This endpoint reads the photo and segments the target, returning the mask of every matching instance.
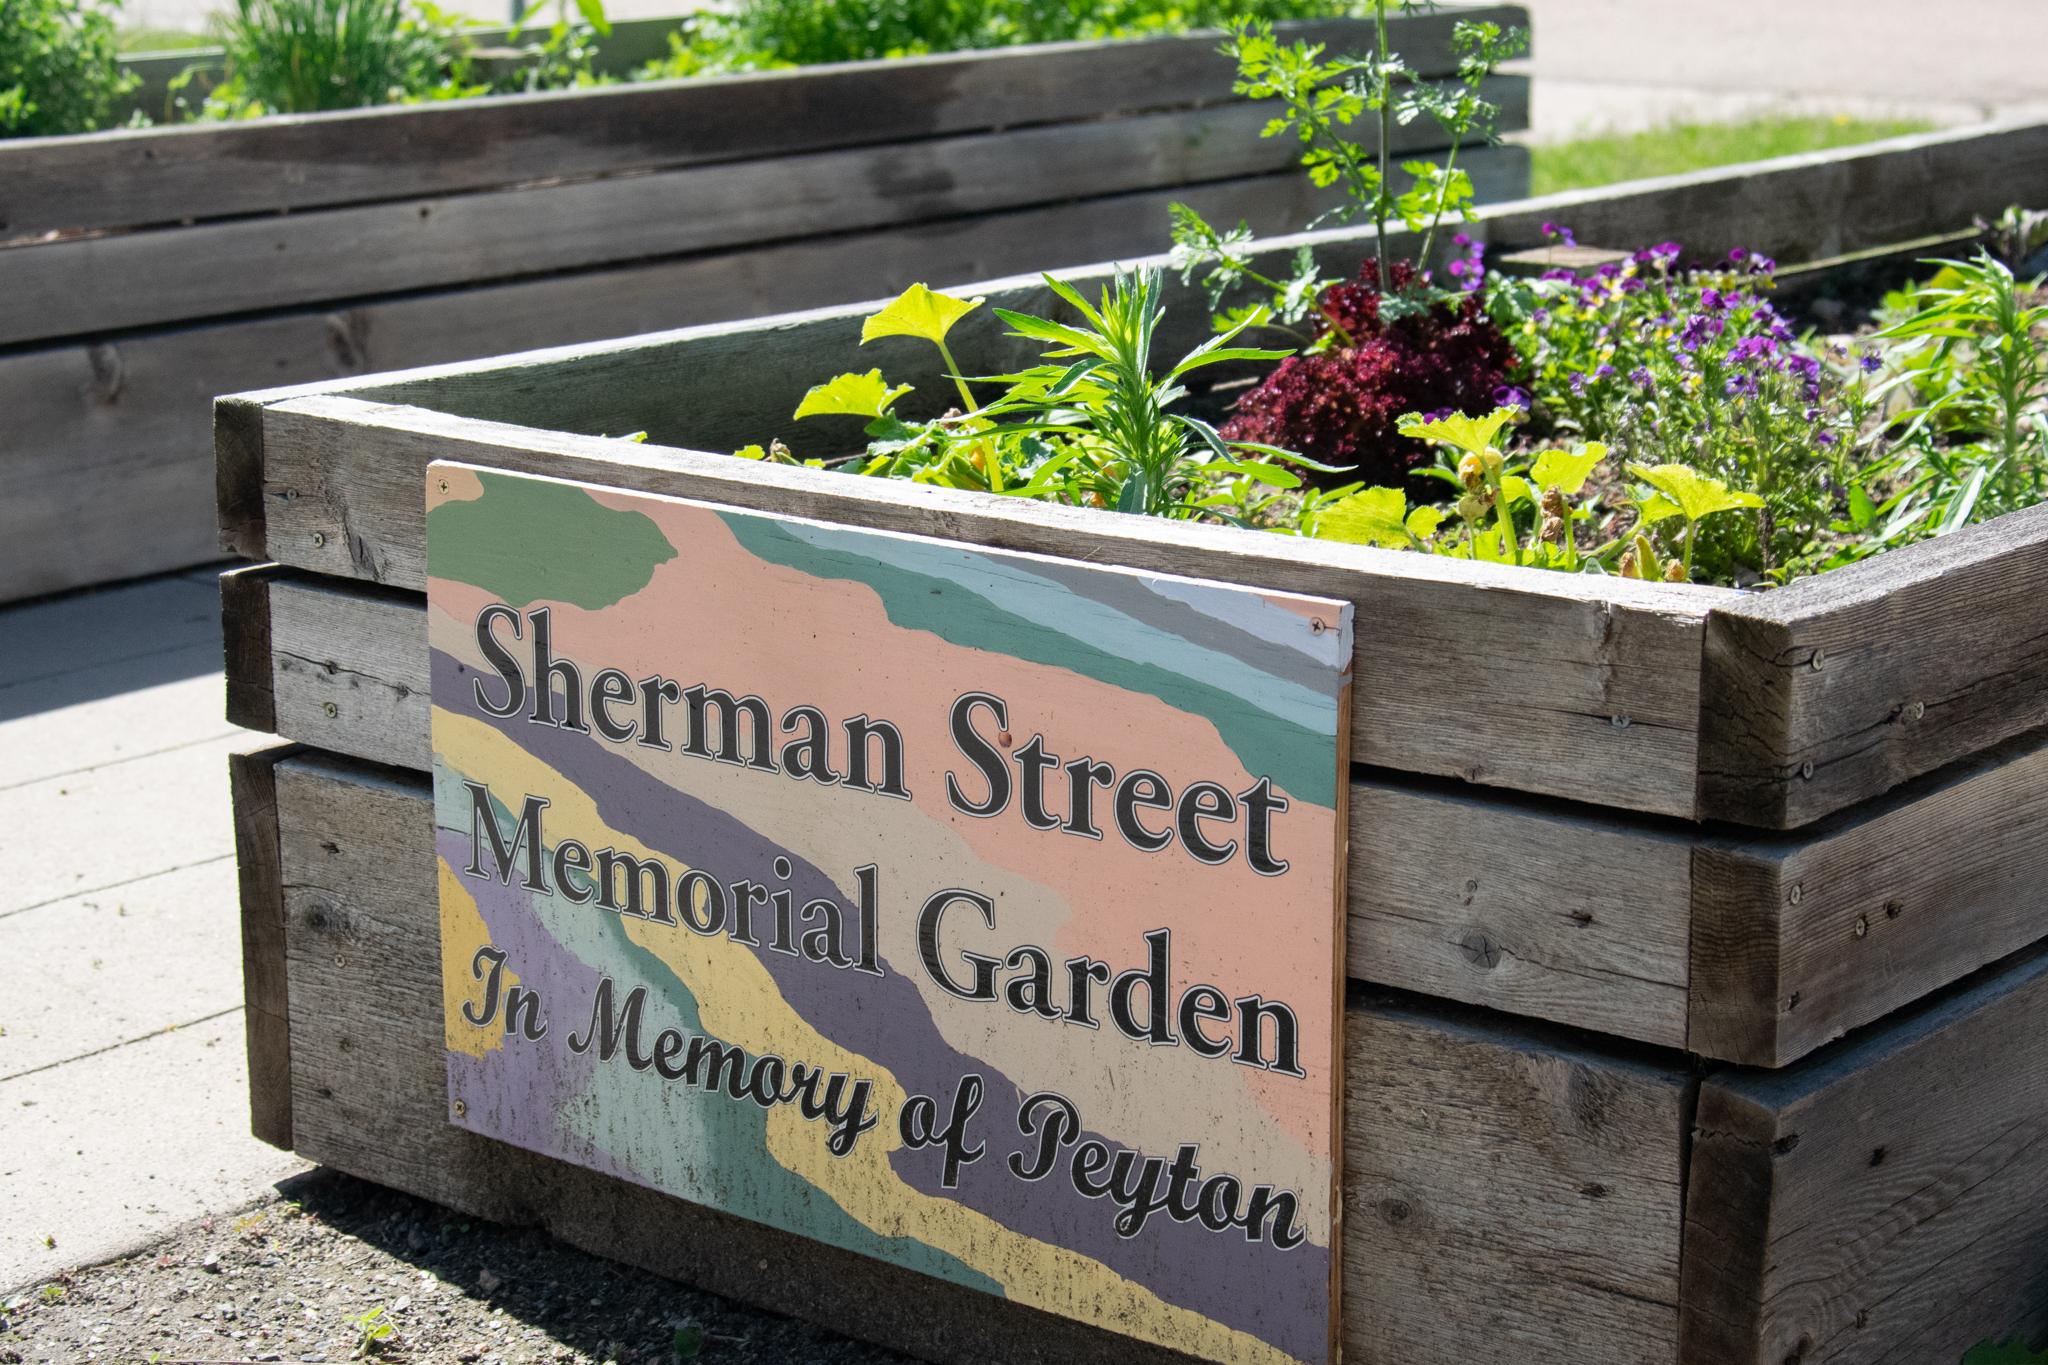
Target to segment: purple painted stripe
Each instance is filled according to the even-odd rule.
[[[1320,1357],[1326,1332],[1330,1249],[1308,1244],[1284,1253],[1242,1238],[1155,1218],[1138,1239],[1118,1239],[1111,1224],[1114,1208],[1085,1198],[1063,1181],[1028,1184],[1013,1177],[1003,1162],[1011,1147],[992,1142],[987,1158],[961,1172],[961,1188],[945,1194],[1022,1234],[1088,1255],[1168,1301],[1242,1330],[1300,1358]],[[436,701],[455,714],[490,725],[573,784],[594,802],[605,821],[682,865],[702,867],[721,881],[766,876],[774,855],[789,853],[743,823],[667,785],[586,735],[551,727],[489,717],[466,706]],[[900,975],[858,978],[859,989],[820,990],[821,982],[840,973],[762,947],[753,950],[785,999],[814,1029],[850,1050],[883,1063],[910,1092],[950,1098],[959,1075],[980,1071],[992,1097],[983,1113],[993,1120],[1019,1089],[984,1061],[959,1052],[943,1039],[911,981]],[[438,650],[433,653],[432,696],[466,702],[470,693],[466,664]],[[793,857],[792,887],[799,905],[811,897],[838,898],[837,884],[818,868]],[[938,1194],[938,1153],[912,1153],[908,1165],[928,1169],[913,1187]]]

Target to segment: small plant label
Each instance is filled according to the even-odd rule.
[[[1350,605],[440,462],[426,479],[435,802],[450,1117],[466,1129],[800,1235],[1216,1362],[1335,1360]]]

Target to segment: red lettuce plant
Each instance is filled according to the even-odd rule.
[[[1426,442],[1399,434],[1397,423],[1407,413],[1483,415],[1514,396],[1506,391],[1518,354],[1482,309],[1476,290],[1419,306],[1412,303],[1417,270],[1407,261],[1392,265],[1392,291],[1383,291],[1378,260],[1366,259],[1353,282],[1333,285],[1323,293],[1315,316],[1317,347],[1283,361],[1262,383],[1239,399],[1224,433],[1228,440],[1287,448],[1324,464],[1348,467],[1341,479],[1376,486],[1399,486],[1433,457]],[[1399,295],[1406,306],[1382,309],[1384,293]],[[1441,496],[1445,487],[1431,480],[1430,493]]]

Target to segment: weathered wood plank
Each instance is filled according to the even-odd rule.
[[[2048,507],[2036,507],[1747,600],[1718,606],[1709,622],[1702,720],[1700,803],[1703,814],[1759,825],[1788,826],[1806,822],[2048,722],[2048,630],[2041,626],[2040,602],[2048,584]]]
[[[0,537],[0,601],[183,566],[213,557],[208,411],[214,395],[260,385],[296,384],[671,326],[749,316],[817,301],[845,302],[919,281],[957,281],[1129,255],[1158,245],[1168,202],[1181,198],[1220,218],[1275,232],[1325,207],[1297,175],[1267,176],[865,233],[361,303],[0,354],[0,410],[9,413],[9,439],[0,450],[0,507],[7,508],[7,534]],[[1502,195],[1526,180],[1526,153],[1517,147],[1483,152],[1476,172],[1488,193]],[[260,478],[233,473],[261,467],[227,459],[214,476],[231,502],[247,494],[233,521],[247,532],[260,508]],[[228,548],[261,558],[260,538]]]
[[[1662,1135],[1686,1123],[1693,1088],[1676,1064],[1618,1059],[1588,1043],[1410,1007],[1366,995],[1348,1014],[1345,1248],[1346,1360],[1373,1365],[1658,1363],[1677,1356],[1669,1287],[1679,1270],[1668,1231],[1680,1222],[1684,1158]]]
[[[548,178],[568,168],[583,176],[781,155],[1230,100],[1231,64],[1216,54],[1217,33],[1164,38],[1063,44],[521,96],[10,142],[0,146],[0,236],[162,223],[472,190]],[[1421,71],[1454,70],[1449,41],[1453,23],[1468,16],[1527,26],[1527,13],[1518,6],[1487,6],[1403,20],[1398,48]],[[1304,24],[1301,33],[1347,48],[1364,46],[1369,27],[1353,19]]]
[[[2030,736],[1788,837],[1618,817],[1587,807],[1504,799],[1379,771],[1360,771],[1351,786],[1350,971],[1353,978],[1745,1064],[1780,1067],[2047,934],[2048,899],[2024,894],[2048,874],[2048,738]],[[429,765],[429,670],[423,602],[417,594],[289,573],[269,585],[271,655],[230,665],[230,684],[275,697],[275,729],[290,738],[344,754],[423,772]]]
[[[1349,967],[1351,977],[1676,1047],[1684,1044],[1690,841],[1675,833],[1511,805],[1372,773],[1355,777],[1350,788]],[[430,768],[430,676],[422,598],[339,581],[298,576],[272,585],[272,654],[249,687],[275,688],[280,732],[322,749],[415,771]]]
[[[286,571],[270,565],[256,565],[226,572],[220,577],[221,619],[226,681],[226,719],[236,725],[263,733],[276,733],[277,719],[272,675],[272,610],[268,595],[273,580]]]
[[[0,293],[13,303],[0,317],[0,345],[625,262],[1278,172],[1290,167],[1300,152],[1295,142],[1258,136],[1271,111],[1250,102],[1215,107],[1011,129],[955,137],[413,200],[391,199],[330,209],[146,231],[80,236],[0,250]],[[1499,76],[1487,96],[1526,123],[1528,79]],[[1398,157],[1432,150],[1441,134],[1419,121],[1398,127],[1392,145]]]
[[[1911,242],[1962,227],[2018,197],[2048,200],[2048,124],[2020,123],[1904,138],[1860,148],[1484,207],[1468,230],[1492,247],[1512,249],[1540,243],[1545,221],[1569,222],[1587,240],[1636,245],[1683,234],[1689,249],[1708,257],[1740,245],[1771,252],[1787,263],[1828,259],[1855,249]],[[361,395],[493,420],[584,432],[643,430],[676,444],[717,450],[761,438],[762,426],[793,406],[812,373],[854,354],[859,318],[870,306],[762,318],[741,326],[692,328],[527,356],[506,356],[420,375],[379,375],[360,381]],[[1254,255],[1262,267],[1284,272],[1302,246],[1312,250],[1326,271],[1348,276],[1371,241],[1370,229],[1349,228],[1266,239]],[[1163,352],[1192,346],[1208,334],[1207,310],[1198,293],[1169,278],[1159,346]],[[1011,308],[1043,307],[1046,298],[1034,279],[994,279],[971,288]],[[1086,290],[1109,271],[1102,267],[1062,273]],[[1392,249],[1414,251],[1415,243],[1404,236]]]
[[[240,901],[245,1025],[252,1134],[285,1151],[293,1148],[292,1067],[283,885],[275,778],[276,766],[301,752],[295,744],[229,757]]]
[[[423,477],[429,459],[444,458],[710,500],[768,511],[1342,598],[1358,604],[1361,640],[1355,667],[1354,762],[1684,816],[1692,809],[1700,620],[1720,591],[1551,574],[1151,518],[1121,517],[898,481],[865,480],[688,451],[508,427],[341,398],[311,397],[272,404],[263,412],[267,554],[300,567],[418,590],[423,584]]]
[[[1466,1365],[1513,1341],[1526,1365],[1601,1365],[1674,1358],[1683,1128],[1691,1083],[1678,1069],[1614,1058],[1584,1044],[1515,1035],[1493,1024],[1358,995],[1348,1008],[1348,1195],[1358,1213],[1346,1220],[1346,1357],[1367,1362]],[[539,1224],[574,1243],[940,1360],[1141,1360],[1132,1346],[858,1260],[467,1135],[446,1122],[430,806],[424,780],[310,755],[279,769],[279,792],[293,995],[298,1150],[306,1156],[491,1218]]]
[[[1751,1064],[1779,1067],[2048,935],[2048,827],[2048,737],[2035,734],[1983,753],[1802,832],[1798,839],[1704,845],[1695,851],[1689,1048],[1701,1054]]]
[[[2035,950],[1916,1012],[1782,1073],[1727,1072],[1702,1082],[1689,1179],[1681,1309],[1682,1359],[1688,1365],[1915,1365],[1955,1361],[1982,1339],[2048,1332],[2048,1035],[2039,1024],[2048,1000],[2048,954]]]

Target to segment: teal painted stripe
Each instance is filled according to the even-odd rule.
[[[879,595],[892,623],[925,631],[956,645],[1055,667],[1125,690],[1143,694],[1208,719],[1249,772],[1270,777],[1297,799],[1328,807],[1334,805],[1336,701],[1212,652],[1167,649],[1159,633],[1031,576],[1023,561],[909,540],[790,524],[741,513],[726,513],[724,519],[743,548],[761,558],[815,577],[864,583]],[[1220,686],[1189,676],[1191,669],[1222,671],[1233,686]],[[1029,613],[1010,609],[1007,603],[1016,598],[1036,599]]]
[[[1332,696],[1240,655],[1127,610],[1092,590],[1086,580],[1063,566],[1040,566],[1020,556],[814,525],[784,523],[786,532],[821,550],[845,550],[908,572],[939,578],[986,600],[989,604],[1136,663],[1152,664],[1175,674],[1204,676],[1287,722],[1312,730],[1331,722]],[[1269,604],[1252,592],[1207,588],[1204,600],[1183,603],[1204,617],[1242,631],[1242,619],[1282,613],[1297,634],[1309,636],[1301,618]],[[1292,664],[1291,655],[1279,654],[1276,663]]]

